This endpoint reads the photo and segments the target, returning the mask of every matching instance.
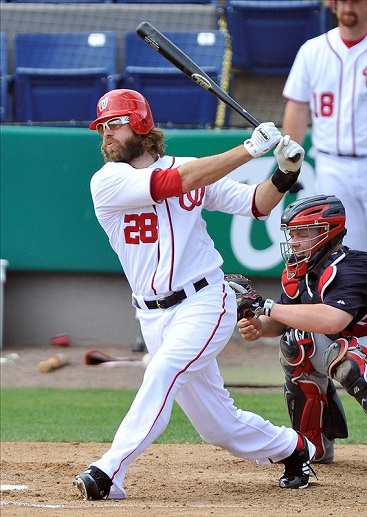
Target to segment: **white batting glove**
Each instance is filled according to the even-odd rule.
[[[245,141],[244,144],[245,149],[255,158],[259,157],[267,153],[272,147],[278,143],[281,137],[281,133],[278,129],[273,122],[268,122],[264,123],[261,123],[253,132],[250,138]]]
[[[277,161],[279,169],[286,174],[290,172],[297,172],[300,168],[302,164],[304,158],[305,152],[303,148],[296,142],[290,139],[290,135],[284,135],[280,140],[277,146],[274,151],[274,155]],[[298,155],[297,161],[292,161],[291,158],[296,157],[294,156]]]

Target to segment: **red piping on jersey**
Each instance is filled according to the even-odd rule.
[[[356,129],[355,118],[356,114],[356,110],[352,109],[351,133],[352,131],[353,153],[351,153],[355,155],[357,154],[356,141],[356,137],[355,133]],[[355,61],[354,64],[353,76],[354,80],[354,85],[357,83],[357,62],[361,56],[366,52],[362,50],[362,52]],[[352,101],[351,100],[353,107],[354,105],[356,91],[356,89],[357,88],[353,87],[352,92],[353,90]]]
[[[339,148],[340,133],[339,129],[340,125],[341,101],[342,78],[343,62],[340,56],[339,55],[332,46],[330,42],[328,34],[326,32],[326,37],[327,43],[331,50],[339,61],[340,63],[340,68],[341,72],[339,75],[339,99],[337,115],[337,143],[336,141],[337,147],[337,152],[341,154],[340,146]]]
[[[158,201],[159,197],[158,189],[159,177],[157,178],[156,173],[161,173],[166,174],[168,170],[177,172],[176,173],[175,177],[179,176],[177,168],[173,169],[175,162],[175,157],[172,157],[172,161],[170,166],[164,170],[158,168],[153,171],[151,178],[151,192],[152,198],[156,201]],[[171,290],[173,271],[173,266],[172,268],[174,253],[174,237],[172,224],[172,220],[169,212],[168,205],[167,201],[165,201],[170,223],[170,230],[172,246],[171,266],[171,270],[169,278],[169,283],[168,290]],[[157,271],[158,265],[152,277],[151,288],[155,295],[158,294],[154,286],[154,283]],[[160,257],[160,246],[158,242],[158,253],[157,262],[159,265]],[[155,207],[152,208],[156,211]],[[156,200],[155,196],[158,196]],[[164,196],[161,198],[164,199]],[[159,233],[159,227],[158,230]]]
[[[151,284],[151,288],[154,292],[155,295],[157,295],[157,293],[154,287],[154,283],[156,274],[157,273],[157,269],[156,269],[152,277]],[[160,253],[159,242],[158,244],[157,263],[159,263],[160,257]]]
[[[171,246],[171,264],[169,278],[169,284],[168,288],[170,292],[172,289],[172,281],[174,266],[174,256],[175,242],[173,229],[172,220],[169,207],[167,200],[165,200],[165,203],[169,220],[170,233],[170,237],[172,245]]]
[[[174,234],[173,229],[172,220],[167,200],[164,200],[164,204],[165,204],[169,221],[170,231],[170,237],[172,245],[171,248],[171,263],[169,277],[168,287],[168,291],[172,291],[172,281],[174,265]],[[160,246],[158,242],[158,252],[157,263],[158,261],[157,267],[152,277],[151,285],[151,289],[152,289],[155,295],[158,295],[157,291],[154,286],[155,279],[160,259]]]
[[[356,139],[355,136],[355,109],[352,110],[351,119],[352,117],[351,123],[352,143],[352,154],[356,155],[356,147],[355,143]],[[357,65],[356,67],[357,59],[354,63],[353,72],[353,81],[355,86],[357,78],[357,76],[356,78],[357,70]],[[352,98],[351,102],[352,106],[355,106],[354,102],[355,100],[355,95],[356,89],[357,88],[353,87],[352,92]]]
[[[151,288],[154,292],[155,295],[157,295],[157,293],[154,288],[154,282],[157,271],[157,267],[152,276],[151,283]],[[158,241],[157,258],[157,264],[159,264],[160,256],[160,245]],[[155,213],[157,213],[156,208],[157,207],[153,206]]]
[[[148,436],[161,414],[166,404],[169,395],[178,377],[188,369],[204,352],[208,347],[219,326],[224,315],[227,312],[225,308],[225,302],[227,295],[225,291],[225,287],[222,283],[222,290],[223,294],[222,303],[222,310],[219,316],[216,324],[211,334],[201,350],[192,360],[188,362],[186,366],[176,374],[171,383],[164,398],[163,403],[150,429],[147,434]],[[112,473],[111,478],[112,481],[120,469],[123,462],[129,458],[135,451],[135,449],[122,459],[120,463],[118,468]]]

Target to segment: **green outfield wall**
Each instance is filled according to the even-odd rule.
[[[35,271],[115,273],[121,271],[120,265],[95,217],[89,189],[90,178],[103,162],[99,149],[100,137],[87,129],[1,126],[1,258],[9,261],[9,271]],[[297,197],[303,197],[314,194],[314,173],[309,134],[305,144],[307,152],[306,160],[300,178],[303,188],[298,194],[287,194],[282,204],[273,211],[268,220],[264,222],[212,212],[204,212],[209,232],[223,257],[225,272],[238,272],[254,276],[276,276],[283,270],[278,246],[283,237],[279,229],[280,216],[284,206]],[[241,143],[252,132],[236,130],[166,130],[166,149],[168,154],[200,157],[221,152]],[[230,176],[243,182],[256,183],[271,175],[275,167],[275,158],[270,154],[235,170]]]

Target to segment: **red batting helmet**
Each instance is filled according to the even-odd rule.
[[[136,133],[144,135],[150,132],[154,126],[154,122],[150,107],[146,99],[141,94],[136,91],[127,89],[117,89],[108,92],[99,99],[97,106],[97,119],[90,124],[89,128],[95,130],[97,125],[114,117],[125,115],[130,115],[129,123],[131,127]]]
[[[287,267],[288,278],[301,277],[310,272],[327,257],[330,252],[337,244],[341,242],[346,233],[345,223],[346,223],[345,209],[341,201],[335,196],[320,195],[301,199],[290,204],[284,211],[281,217],[281,230],[285,232],[286,241],[281,243],[281,253]],[[290,231],[298,229],[309,229],[312,228],[317,228],[321,231],[316,239],[310,239],[310,244],[308,250],[304,250],[301,257],[293,252]]]

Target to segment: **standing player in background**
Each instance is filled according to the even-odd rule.
[[[261,463],[284,462],[284,472],[279,481],[280,488],[305,488],[308,484],[310,465],[315,449],[313,444],[291,428],[275,426],[258,415],[236,408],[223,384],[216,358],[231,338],[236,322],[236,302],[234,292],[224,280],[221,256],[215,249],[201,214],[204,209],[265,219],[297,179],[304,154],[302,147],[281,134],[272,122],[261,124],[243,144],[224,153],[199,159],[168,156],[164,154],[164,135],[162,130],[155,127],[149,104],[141,94],[132,90],[114,90],[103,96],[97,106],[97,118],[89,127],[102,135],[102,150],[106,163],[91,179],[91,189],[96,215],[121,263],[132,290],[132,299],[151,360],[146,370],[142,384],[130,409],[119,426],[110,449],[84,472],[76,476],[75,482],[85,499],[123,499],[125,495],[123,484],[128,467],[165,429],[169,421],[174,400],[180,405],[204,441],[223,447],[237,457],[255,460]],[[280,167],[271,178],[257,185],[246,185],[231,180],[225,176],[241,165],[264,154],[277,144],[274,154]],[[289,159],[299,153],[296,163]]]
[[[348,233],[345,239],[345,244],[355,249],[367,250],[367,36],[367,0],[334,0],[329,3],[336,15],[338,26],[324,34],[307,41],[299,50],[283,90],[283,95],[287,100],[283,122],[283,131],[296,141],[302,143],[307,129],[311,111],[312,131],[312,142],[315,150],[316,194],[332,193],[342,200],[346,210]]]
[[[281,363],[285,373],[285,399],[293,427],[303,433],[316,445],[315,462],[328,463],[333,462],[335,438],[344,438],[348,436],[344,411],[331,379],[336,379],[358,402],[367,414],[367,343],[363,337],[367,335],[367,252],[350,249],[342,244],[345,233],[345,208],[337,196],[320,196],[301,199],[290,204],[282,214],[281,223],[286,239],[281,245],[282,254],[286,267],[282,276],[283,292],[277,303],[263,299],[251,291],[245,295],[237,295],[239,305],[252,304],[264,306],[266,310],[258,317],[241,318],[243,308],[240,312],[238,328],[245,340],[252,341],[265,337],[282,336],[280,343]]]

